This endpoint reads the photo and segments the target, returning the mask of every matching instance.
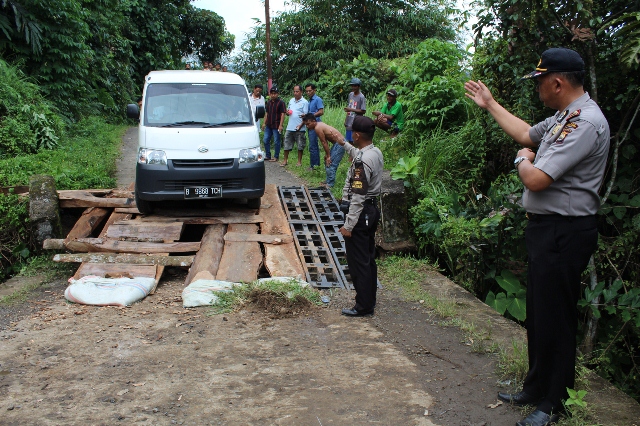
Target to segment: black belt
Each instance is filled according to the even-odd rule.
[[[531,221],[571,221],[590,218],[592,218],[596,215],[578,216],[568,216],[557,214],[540,214],[528,212],[526,214],[527,219]]]
[[[375,205],[377,204],[377,199],[375,198],[366,198],[364,202],[364,204],[368,204]]]

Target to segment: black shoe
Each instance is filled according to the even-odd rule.
[[[558,422],[560,416],[558,414],[554,414],[550,415],[539,410],[535,410],[524,419],[516,423],[516,426],[545,426],[554,424]]]
[[[349,309],[345,308],[346,309],[342,309],[342,315],[353,317],[359,317],[373,315],[374,311],[373,309],[366,311],[359,311],[354,308]]]
[[[543,398],[535,398],[529,395],[523,391],[514,394],[499,392],[498,395],[498,399],[511,404],[518,406],[533,405],[537,405]]]

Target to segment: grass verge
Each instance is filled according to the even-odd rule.
[[[320,293],[315,289],[309,286],[302,286],[296,279],[280,280],[271,279],[249,283],[244,283],[234,287],[231,291],[225,292],[215,292],[219,299],[211,309],[210,314],[214,315],[231,312],[239,309],[251,301],[259,306],[274,313],[279,313],[282,309],[286,310],[305,305],[314,305],[318,306],[322,305]]]

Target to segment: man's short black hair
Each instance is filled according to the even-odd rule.
[[[314,114],[312,113],[308,113],[303,116],[303,121],[317,121],[317,120]]]
[[[305,88],[310,87],[313,89],[311,90],[316,90],[316,85],[312,83],[307,83],[305,86]]]
[[[138,103],[142,101],[143,99],[143,97],[141,96],[137,98],[136,103]]]
[[[255,84],[254,87],[254,89],[257,88],[263,89],[263,85],[259,84]]]
[[[583,71],[560,72],[556,72],[564,78],[570,83],[572,87],[576,88],[584,86],[584,82],[586,71],[582,70]]]
[[[298,87],[301,92],[303,89],[301,85],[297,84],[296,83],[293,87],[293,90],[297,89],[295,88]]]

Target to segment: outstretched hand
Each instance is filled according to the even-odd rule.
[[[494,100],[492,95],[490,91],[485,84],[479,80],[476,82],[469,80],[464,85],[466,91],[465,96],[472,100],[480,107],[484,109],[488,108],[489,104]]]

